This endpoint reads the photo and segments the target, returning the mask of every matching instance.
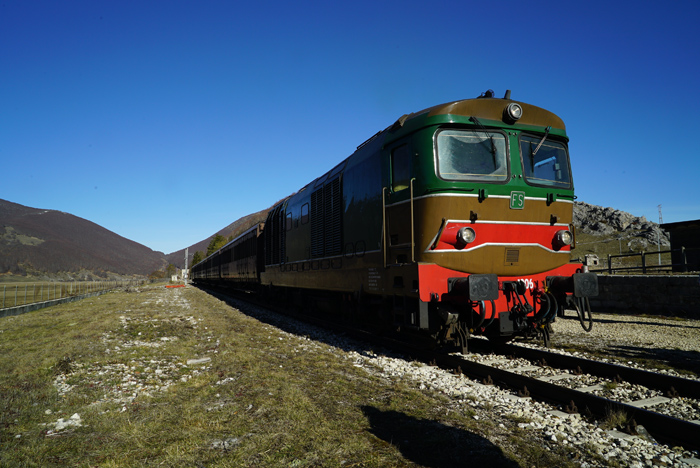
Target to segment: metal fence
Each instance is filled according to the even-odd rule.
[[[686,248],[661,251],[637,252],[628,254],[608,255],[607,264],[607,268],[598,271],[606,271],[610,274],[620,271],[631,272],[635,272],[645,274],[649,271],[657,272],[688,271],[688,264],[685,252]],[[680,262],[662,263],[660,261],[655,264],[648,264],[647,260],[648,256],[653,258],[658,256],[659,260],[662,254],[679,253]],[[617,266],[613,268],[613,259],[618,258],[630,258],[634,260],[636,258],[639,260],[633,265]]]
[[[142,283],[142,281],[133,280],[125,281],[98,281],[54,282],[30,283],[17,283],[0,285],[0,309],[8,308],[71,297],[75,296],[79,296]]]

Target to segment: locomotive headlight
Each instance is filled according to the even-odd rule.
[[[512,121],[518,121],[522,116],[523,112],[522,108],[518,103],[513,102],[507,105],[505,110],[507,118]]]
[[[465,245],[470,243],[474,241],[476,236],[475,232],[472,228],[468,227],[462,227],[457,233],[457,241],[461,244]]]
[[[556,233],[555,238],[555,247],[560,248],[572,244],[573,240],[573,236],[570,230],[561,230]]]

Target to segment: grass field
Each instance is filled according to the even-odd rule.
[[[342,348],[279,330],[237,310],[195,288],[166,289],[162,286],[107,294],[14,317],[0,318],[0,467],[68,466],[89,467],[187,466],[192,467],[322,467],[449,466],[532,467],[571,466],[566,457],[530,440],[531,436],[482,417],[477,421],[468,406],[459,406],[442,394],[416,389],[402,381],[378,377],[352,365]]]

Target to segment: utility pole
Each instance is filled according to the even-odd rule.
[[[660,237],[661,225],[662,223],[663,225],[661,204],[658,205],[659,223],[659,227],[657,231],[657,243],[658,261],[658,265],[661,265],[660,248]]]
[[[188,248],[186,248],[185,253],[185,258],[183,274],[184,284],[187,285],[188,273]]]

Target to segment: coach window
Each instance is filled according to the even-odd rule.
[[[505,182],[508,177],[508,168],[505,135],[497,131],[477,130],[446,129],[438,133],[436,140],[437,150],[437,168],[439,176],[443,179],[448,180],[482,181],[487,182]]]
[[[287,212],[286,215],[286,231],[290,231],[291,230],[293,225],[292,220],[292,214],[291,212]]]
[[[408,144],[405,144],[392,150],[391,157],[392,181],[392,190],[396,192],[408,188],[410,179],[410,153]]]
[[[307,203],[301,206],[301,224],[307,224],[309,221],[309,204]]]

